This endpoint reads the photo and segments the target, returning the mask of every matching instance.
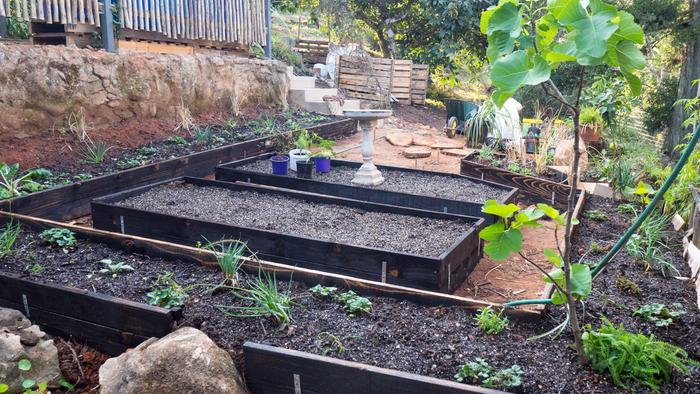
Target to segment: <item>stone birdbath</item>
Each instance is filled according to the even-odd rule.
[[[351,183],[364,186],[376,186],[384,183],[384,178],[372,161],[374,149],[374,142],[373,133],[378,119],[389,118],[392,114],[392,110],[345,110],[343,115],[358,121],[358,128],[363,132],[363,138],[361,147],[361,151],[363,158],[363,163],[353,179]]]

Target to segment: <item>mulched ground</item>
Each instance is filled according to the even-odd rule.
[[[175,125],[164,121],[143,122],[142,124],[117,126],[110,128],[88,130],[89,137],[95,144],[102,143],[109,147],[104,161],[98,164],[87,163],[84,154],[84,145],[74,136],[64,131],[52,133],[41,139],[35,138],[7,141],[0,137],[0,156],[8,163],[20,162],[23,170],[33,167],[44,167],[52,172],[54,176],[38,181],[47,187],[63,185],[147,164],[179,157],[243,141],[276,134],[301,127],[308,127],[335,119],[335,117],[299,111],[282,112],[269,108],[260,108],[255,111],[237,116],[229,115],[225,117],[197,119],[198,132],[194,128],[189,132],[179,129],[175,130]]]
[[[318,203],[282,195],[232,190],[214,187],[201,187],[188,184],[171,183],[115,203],[120,206],[229,224],[241,227],[252,228],[346,244],[385,249],[434,257],[438,256],[447,250],[457,238],[471,227],[470,223],[460,220],[447,220],[419,217],[359,209],[340,205]]]
[[[570,347],[572,339],[567,333],[556,339],[532,341],[526,339],[552,328],[563,318],[562,310],[551,307],[540,322],[530,323],[513,321],[508,330],[496,336],[484,334],[477,327],[472,316],[455,307],[424,307],[409,302],[380,297],[368,297],[374,305],[371,315],[348,317],[339,304],[313,297],[304,285],[294,282],[277,283],[279,288],[291,291],[298,303],[292,310],[294,324],[282,330],[264,318],[234,318],[221,313],[215,305],[243,305],[225,291],[211,295],[206,292],[207,286],[222,281],[217,271],[185,263],[129,254],[82,240],[74,250],[65,251],[45,245],[33,232],[26,230],[17,242],[19,250],[11,256],[0,259],[0,270],[23,274],[37,281],[65,284],[144,302],[158,275],[166,271],[174,272],[178,283],[189,287],[190,298],[185,308],[181,324],[200,328],[220,346],[229,351],[240,367],[242,363],[240,345],[247,340],[320,354],[329,347],[327,334],[341,338],[347,349],[344,353],[330,351],[331,356],[450,380],[464,361],[482,357],[499,369],[519,364],[524,370],[522,393],[561,393],[622,392],[611,385],[609,377],[595,373],[576,364],[574,351]],[[593,292],[586,302],[585,324],[599,327],[601,315],[633,332],[653,333],[656,337],[682,347],[696,360],[700,360],[700,314],[695,303],[695,294],[689,282],[663,277],[655,271],[647,272],[623,250],[602,277],[595,282]],[[591,241],[608,244],[621,234],[632,217],[617,213],[614,202],[593,197],[587,201],[587,209],[599,209],[608,215],[609,220],[601,222],[584,218],[574,243],[575,250],[580,257],[588,251]],[[671,304],[678,301],[687,312],[672,327],[660,329],[639,318],[633,318],[629,309],[653,302]],[[674,375],[672,384],[663,388],[665,393],[699,393],[700,370],[693,370],[691,376]],[[98,274],[103,258],[126,262],[134,267],[136,271],[112,277]],[[616,287],[616,278],[622,275],[640,287],[639,295]],[[682,275],[689,276],[689,269],[677,252],[670,256]],[[254,277],[242,274],[239,285],[244,286]],[[679,235],[670,234],[671,242],[678,243]],[[37,263],[42,269],[33,268],[31,276],[26,271]]]
[[[325,174],[313,173],[313,179],[319,181],[370,188],[461,201],[482,203],[489,199],[501,200],[509,193],[501,189],[494,188],[487,185],[470,181],[465,178],[454,177],[447,175],[433,175],[404,171],[382,169],[382,174],[386,181],[379,186],[361,186],[350,183],[357,172],[356,168],[345,166],[333,166],[330,172]],[[254,161],[238,167],[243,170],[265,173],[271,173],[271,165],[268,159]],[[295,176],[292,171],[288,176]]]

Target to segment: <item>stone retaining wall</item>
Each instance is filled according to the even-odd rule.
[[[261,104],[286,107],[289,84],[285,65],[281,62],[229,56],[199,55],[167,55],[144,53],[115,54],[87,49],[68,48],[63,46],[37,46],[0,44],[0,134],[13,134],[20,137],[29,136],[64,125],[68,116],[82,109],[90,126],[99,127],[137,118],[165,118],[175,116],[177,106],[182,103],[195,115],[199,113]]]

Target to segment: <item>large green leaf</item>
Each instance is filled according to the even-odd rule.
[[[589,266],[582,264],[571,264],[571,294],[580,298],[584,298],[590,294],[592,287],[592,277],[591,272]]]
[[[646,66],[646,60],[644,56],[634,43],[628,40],[624,40],[619,42],[616,46],[614,51],[618,64],[622,69],[629,70],[635,69],[640,70]]]
[[[630,14],[624,11],[620,11],[618,14],[619,21],[618,19],[617,23],[619,27],[614,34],[614,38],[618,40],[628,40],[640,45],[644,44],[644,34],[642,28],[638,24],[634,22],[634,17]]]
[[[497,261],[506,260],[511,254],[519,252],[522,248],[522,234],[520,230],[511,228],[501,233],[495,241],[487,241],[484,249],[484,253],[491,258]]]
[[[508,97],[507,94],[511,94],[524,85],[536,85],[549,80],[551,71],[549,64],[541,56],[536,55],[530,58],[527,51],[522,50],[518,50],[504,57],[500,58],[493,64],[491,78],[493,84],[501,94],[500,96],[496,97],[496,104],[500,107]],[[506,92],[506,96],[501,95]]]
[[[626,80],[630,88],[630,90],[633,96],[639,96],[641,93],[642,84],[640,79],[630,71],[620,70]]]
[[[563,24],[572,24],[577,21],[587,17],[586,10],[581,5],[580,0],[548,0],[548,4],[547,7],[552,14]]]
[[[513,51],[515,44],[515,39],[508,32],[502,31],[496,31],[488,36],[487,41],[488,41],[487,56],[489,62],[495,62],[500,56],[509,54]]]
[[[505,231],[505,226],[502,220],[497,222],[482,229],[479,234],[479,237],[487,241],[497,241]]]
[[[543,248],[543,253],[544,255],[547,259],[549,261],[554,265],[559,268],[561,268],[563,264],[563,259],[560,254],[552,249],[548,248]]]
[[[607,50],[607,41],[619,27],[611,21],[616,17],[616,12],[603,11],[592,15],[589,15],[571,24],[579,31],[575,38],[577,53],[593,58],[600,58],[604,56]]]
[[[508,204],[501,204],[494,200],[487,200],[484,204],[482,208],[482,212],[485,213],[495,215],[502,218],[509,218],[513,216],[513,214],[519,210],[518,206],[512,203]]]
[[[497,31],[501,31],[508,32],[514,39],[520,35],[522,27],[522,19],[519,8],[514,4],[510,2],[506,2],[506,3],[499,5],[489,17],[488,22],[487,33],[491,34]]]
[[[556,19],[553,14],[548,13],[539,19],[536,25],[536,31],[538,38],[538,44],[541,46],[545,46],[551,44],[559,31]]]

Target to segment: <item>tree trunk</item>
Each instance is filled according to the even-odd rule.
[[[689,0],[692,11],[691,29],[693,33],[689,35],[690,39],[686,46],[684,59],[680,73],[677,99],[686,99],[695,97],[698,87],[692,84],[694,80],[700,79],[700,0]],[[688,116],[680,105],[674,107],[670,131],[666,137],[664,149],[670,154],[674,147],[681,142],[682,138],[688,133],[692,132],[691,126],[685,128],[681,125]]]

